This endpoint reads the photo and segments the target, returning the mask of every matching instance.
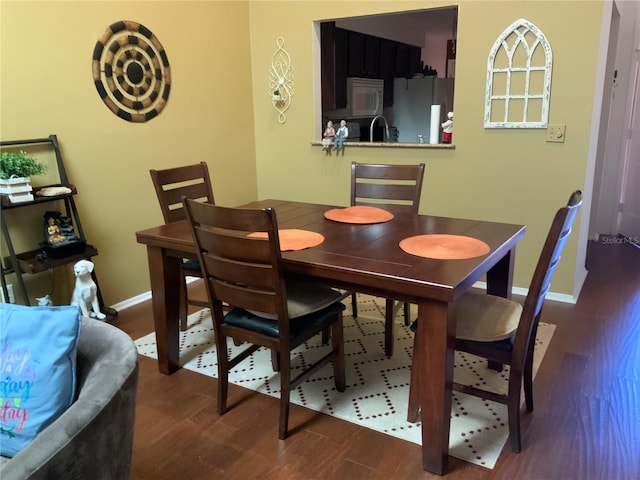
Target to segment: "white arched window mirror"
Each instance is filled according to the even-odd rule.
[[[552,68],[552,53],[550,45],[543,33],[533,24],[521,18],[508,27],[495,42],[488,57],[484,128],[547,128]]]

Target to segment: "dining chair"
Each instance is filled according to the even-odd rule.
[[[425,167],[424,163],[410,165],[368,164],[352,162],[351,171],[351,206],[360,205],[376,206],[381,208],[390,207],[399,212],[405,211],[418,215]],[[410,325],[409,311],[409,304],[396,302],[392,299],[385,299],[385,353],[388,357],[393,355],[394,343],[394,318],[400,307],[404,305],[404,321],[406,326]],[[356,292],[351,292],[353,317],[357,317],[357,303]]]
[[[169,223],[186,218],[182,202],[182,196],[210,203],[215,203],[208,168],[204,161],[196,164],[165,169],[161,170],[151,169],[150,173],[165,223]],[[192,299],[188,297],[187,277],[201,277],[201,268],[197,261],[184,259],[181,265],[180,304],[180,329],[184,331],[187,327],[188,305],[194,305],[202,307],[209,307],[208,302],[198,299]]]
[[[222,415],[227,411],[228,372],[261,347],[269,348],[278,355],[280,378],[280,406],[279,439],[287,437],[291,391],[326,364],[332,362],[335,388],[342,392],[345,388],[345,373],[342,313],[345,307],[340,301],[341,292],[311,283],[284,278],[276,214],[274,209],[245,209],[216,206],[185,198],[184,203],[197,251],[208,297],[212,307],[218,366],[217,414]],[[331,327],[331,345],[324,356],[312,364],[309,358],[301,362],[301,371],[292,379],[291,351],[328,327]],[[227,336],[246,345],[241,352],[234,355],[227,349]],[[223,310],[223,302],[234,306],[227,314]]]
[[[501,394],[473,386],[453,383],[454,390],[507,405],[510,444],[513,451],[517,453],[521,450],[520,418],[521,390],[524,385],[526,411],[533,411],[533,393],[532,389],[534,345],[545,297],[582,201],[582,192],[578,190],[571,194],[567,205],[559,209],[555,215],[538,261],[523,305],[508,299],[483,293],[467,292],[454,302],[453,307],[456,317],[456,349],[487,359],[493,369],[497,364],[499,372],[505,364],[510,366],[507,394]],[[407,421],[414,422],[418,420],[420,395],[417,369],[412,367]],[[413,355],[420,355],[415,335]],[[413,366],[418,364],[414,358]]]

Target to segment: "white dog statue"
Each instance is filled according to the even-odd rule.
[[[74,273],[76,277],[75,288],[72,295],[70,304],[79,307],[83,316],[100,319],[105,319],[106,315],[100,312],[97,296],[97,288],[96,284],[93,280],[91,274],[94,269],[94,263],[88,260],[80,260],[74,266]]]
[[[43,306],[48,307],[53,306],[53,303],[48,294],[42,297],[36,297],[36,299],[38,306]]]

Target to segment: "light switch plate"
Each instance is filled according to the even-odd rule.
[[[556,124],[552,125],[550,124],[547,129],[546,142],[564,143],[565,139],[565,124]]]

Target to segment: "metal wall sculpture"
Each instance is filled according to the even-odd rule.
[[[271,65],[269,69],[269,91],[274,107],[278,112],[278,122],[285,123],[286,119],[285,112],[289,109],[294,92],[293,85],[293,70],[290,57],[287,51],[283,48],[284,42],[284,38],[280,37],[277,40],[277,51],[273,54]]]

